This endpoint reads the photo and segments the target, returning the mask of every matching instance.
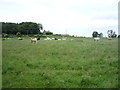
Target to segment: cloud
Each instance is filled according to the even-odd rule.
[[[1,21],[17,22],[30,21],[39,23],[43,24],[44,29],[51,30],[56,33],[65,33],[66,31],[66,29],[68,29],[68,33],[73,34],[77,34],[79,33],[84,35],[85,34],[90,36],[92,35],[88,33],[91,33],[93,29],[97,29],[101,27],[117,26],[117,20],[118,16],[117,5],[118,0],[1,0],[0,3],[1,12],[0,17]],[[101,29],[103,29],[102,27]]]
[[[103,20],[117,20],[118,18],[118,11],[116,10],[114,11],[98,11],[92,12],[91,16],[93,19],[97,19],[100,20],[98,19]]]

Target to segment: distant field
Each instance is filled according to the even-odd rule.
[[[92,38],[72,38],[75,40],[71,41],[72,40],[59,41],[55,40],[49,41],[40,40],[37,44],[31,44],[29,38],[25,38],[25,39],[20,41],[16,38],[12,38],[12,39],[3,40],[2,45],[2,66],[3,70],[2,75],[2,81],[3,88],[117,88],[118,86],[118,39],[108,40],[102,37],[101,42],[94,42]]]

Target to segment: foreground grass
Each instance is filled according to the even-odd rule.
[[[118,52],[117,39],[114,39],[110,41],[106,39],[102,39],[101,42],[94,42],[93,39],[89,38],[79,38],[75,39],[72,41],[69,40],[65,41],[46,41],[42,40],[40,41],[36,44],[31,44],[29,39],[25,39],[21,41],[18,40],[14,38],[14,39],[7,40],[3,41],[3,70],[2,74],[3,80],[3,88],[117,88],[118,86]]]
[[[2,39],[0,34],[0,88],[2,88]]]

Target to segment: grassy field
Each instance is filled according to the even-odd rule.
[[[13,39],[5,40],[2,43],[2,66],[3,70],[2,75],[2,81],[3,88],[117,88],[118,86],[118,44],[117,39],[109,40],[103,38],[102,37],[101,42],[94,42],[92,38],[74,38],[74,40],[59,41],[55,40],[49,41],[40,40],[37,44],[31,44],[29,38],[25,38],[25,39],[20,41],[15,38],[11,38]]]
[[[0,39],[0,90],[2,87],[2,38],[1,38]],[[0,34],[0,38],[1,36]]]

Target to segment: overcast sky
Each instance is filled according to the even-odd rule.
[[[115,31],[118,35],[118,1],[120,0],[0,0],[0,18],[1,22],[13,22],[17,23],[24,22],[33,22],[40,23],[42,24],[44,29],[47,30],[49,30],[55,34],[59,33],[60,34],[64,34],[66,33],[72,35],[91,37],[93,32],[94,31],[98,31],[98,33],[101,33],[102,32],[104,36],[107,36],[107,30],[113,29],[111,30]]]

